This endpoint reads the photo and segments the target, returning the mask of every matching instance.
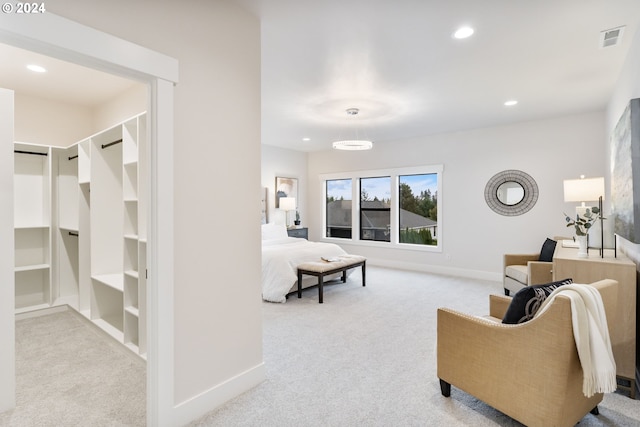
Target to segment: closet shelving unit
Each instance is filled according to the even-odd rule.
[[[146,160],[147,123],[144,113],[66,148],[16,144],[16,151],[34,151],[38,154],[16,153],[15,201],[16,235],[16,313],[66,304],[78,311],[107,333],[143,358],[146,354],[146,212],[147,177]]]
[[[51,212],[51,190],[50,186],[51,164],[51,147],[17,142],[14,146],[14,228],[15,250],[15,308],[18,313],[34,309],[48,307],[51,300]]]

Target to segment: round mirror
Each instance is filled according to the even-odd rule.
[[[498,186],[496,196],[499,201],[505,205],[509,206],[513,206],[519,203],[523,200],[525,195],[524,188],[520,183],[513,181],[508,181],[503,183]]]
[[[491,209],[497,213],[507,216],[512,216],[521,215],[529,211],[534,206],[537,201],[538,195],[538,188],[534,179],[524,172],[516,170],[506,170],[496,174],[490,179],[485,188],[485,198],[486,202]]]

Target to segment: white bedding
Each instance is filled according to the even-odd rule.
[[[285,302],[285,296],[297,282],[297,266],[303,262],[318,261],[322,257],[340,256],[347,253],[336,244],[320,242],[312,242],[299,238],[282,237],[262,241],[262,295],[264,300],[274,302]]]

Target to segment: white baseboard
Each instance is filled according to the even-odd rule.
[[[367,258],[367,265],[379,266],[389,268],[432,273],[453,276],[500,282],[501,283],[503,279],[502,273],[491,272],[434,265],[426,264],[421,264],[390,260]]]
[[[266,379],[266,373],[264,363],[260,364],[241,373],[232,378],[205,391],[179,404],[174,407],[171,426],[182,426],[187,424],[218,408],[231,399],[247,391],[261,383]]]

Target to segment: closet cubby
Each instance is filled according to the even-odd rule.
[[[15,143],[15,241],[16,313],[65,304],[75,309],[125,346],[142,357],[146,357],[146,225],[147,194],[148,188],[146,146],[147,132],[146,117],[143,113],[66,148],[41,146],[21,143]]]
[[[17,312],[46,307],[51,303],[51,277],[52,273],[51,262],[51,172],[51,148],[46,146],[22,143],[15,143],[14,148],[14,225],[15,307]]]

